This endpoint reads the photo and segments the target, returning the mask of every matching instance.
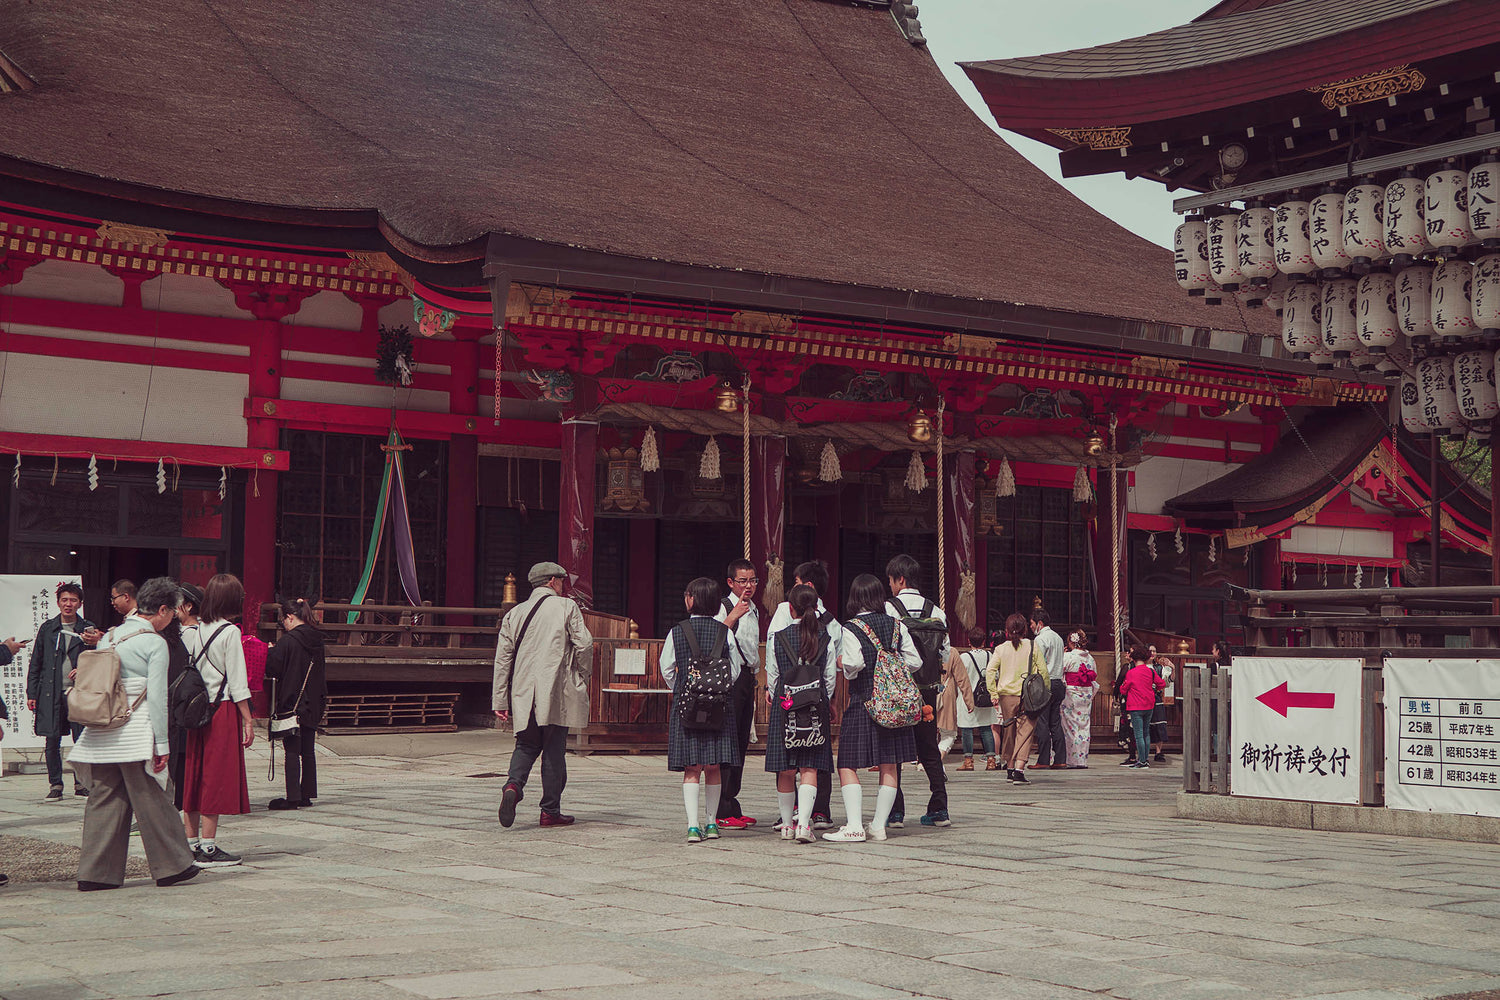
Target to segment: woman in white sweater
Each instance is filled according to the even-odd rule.
[[[225,850],[215,842],[221,815],[247,814],[250,810],[244,750],[253,743],[254,731],[250,708],[250,695],[241,632],[231,619],[241,615],[245,597],[242,584],[233,574],[217,574],[207,584],[198,628],[183,630],[182,638],[189,654],[190,669],[196,667],[202,676],[209,696],[218,703],[210,724],[186,733],[182,798],[185,833],[199,867],[221,867],[240,863],[241,858]]]

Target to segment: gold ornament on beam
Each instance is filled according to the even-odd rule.
[[[912,413],[908,419],[907,428],[907,435],[910,441],[919,444],[929,443],[933,439],[934,431],[934,425],[932,419],[925,411],[918,409]]]
[[[1091,457],[1096,457],[1103,453],[1104,447],[1104,440],[1101,434],[1096,430],[1091,429],[1084,441],[1086,454]]]
[[[651,506],[644,493],[644,473],[636,450],[612,448],[606,451],[607,466],[605,494],[601,502],[602,509],[631,512],[648,512]]]
[[[733,413],[738,412],[740,405],[740,392],[726,379],[721,381],[714,395],[716,410],[725,413]]]

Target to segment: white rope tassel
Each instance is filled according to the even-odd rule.
[[[970,570],[966,570],[961,573],[961,583],[956,605],[955,612],[959,622],[966,631],[973,629],[977,621],[976,598],[976,580],[975,573]]]
[[[768,559],[766,565],[766,580],[762,592],[762,605],[768,613],[772,613],[785,598],[784,583],[784,562],[778,555],[771,555]]]
[[[1209,562],[1214,564],[1217,560],[1216,536],[1210,535],[1209,540],[1207,556]]]
[[[19,487],[21,471],[21,453],[17,452],[12,474],[13,487]]]
[[[1016,484],[1015,475],[1007,458],[1003,458],[996,479],[995,493],[998,498],[1010,497],[1016,495]]]
[[[1362,565],[1356,565],[1353,581],[1353,585],[1355,589],[1362,589],[1363,571]]]
[[[96,456],[91,454],[87,469],[87,481],[90,492],[96,491],[99,483],[99,479]]]
[[[818,479],[823,482],[836,482],[842,479],[841,463],[836,450],[831,440],[826,442],[820,456],[820,469]]]
[[[1155,562],[1158,557],[1158,553],[1156,541],[1156,532],[1152,532],[1148,534],[1147,547],[1147,551],[1150,558]]]
[[[163,459],[159,458],[157,467],[156,482],[157,490],[158,494],[165,494],[167,482],[165,468]]]
[[[1178,525],[1174,534],[1174,543],[1177,554],[1182,555],[1185,551],[1185,545],[1181,525]]]
[[[221,475],[219,483],[218,492],[219,497],[222,501],[227,498],[228,487],[227,480],[227,467],[221,466]]]
[[[722,476],[720,461],[720,451],[715,437],[711,436],[702,453],[699,472],[700,478],[707,480],[719,480]]]
[[[928,478],[925,471],[925,467],[918,452],[913,449],[905,479],[905,485],[909,491],[920,493],[928,487]]]
[[[1092,498],[1092,490],[1085,467],[1081,465],[1077,468],[1073,485],[1073,501],[1080,503],[1086,503]]]
[[[654,427],[648,425],[643,436],[640,457],[640,462],[643,472],[656,472],[660,470],[660,462],[657,439]]]

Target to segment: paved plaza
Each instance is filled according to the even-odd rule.
[[[121,891],[81,894],[70,883],[15,884],[0,892],[0,995],[9,1000],[83,1000],[124,997],[434,1000],[545,992],[549,1000],[670,1000],[928,996],[960,1000],[1038,1000],[1339,997],[1343,1000],[1404,1000],[1500,988],[1500,846],[1197,823],[1172,817],[1177,770],[1126,771],[1104,756],[1089,771],[1042,775],[1033,787],[1012,787],[1000,772],[950,773],[954,826],[946,831],[910,825],[882,845],[783,844],[770,829],[775,799],[769,779],[755,773],[747,800],[762,821],[758,829],[694,847],[684,843],[680,791],[659,757],[571,757],[565,808],[580,818],[572,829],[538,829],[534,783],[512,829],[503,831],[494,818],[510,741],[496,732],[476,731],[443,736],[339,738],[320,759],[321,799],[313,810],[267,814],[266,744],[251,749],[253,815],[225,820],[220,839],[246,861],[169,890],[135,878]],[[77,843],[81,803],[43,804],[44,776],[0,778],[0,833]]]

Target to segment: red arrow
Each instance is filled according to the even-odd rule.
[[[1258,696],[1257,700],[1286,718],[1288,708],[1332,709],[1335,704],[1335,694],[1331,692],[1326,693],[1310,692],[1290,692],[1286,681]]]

